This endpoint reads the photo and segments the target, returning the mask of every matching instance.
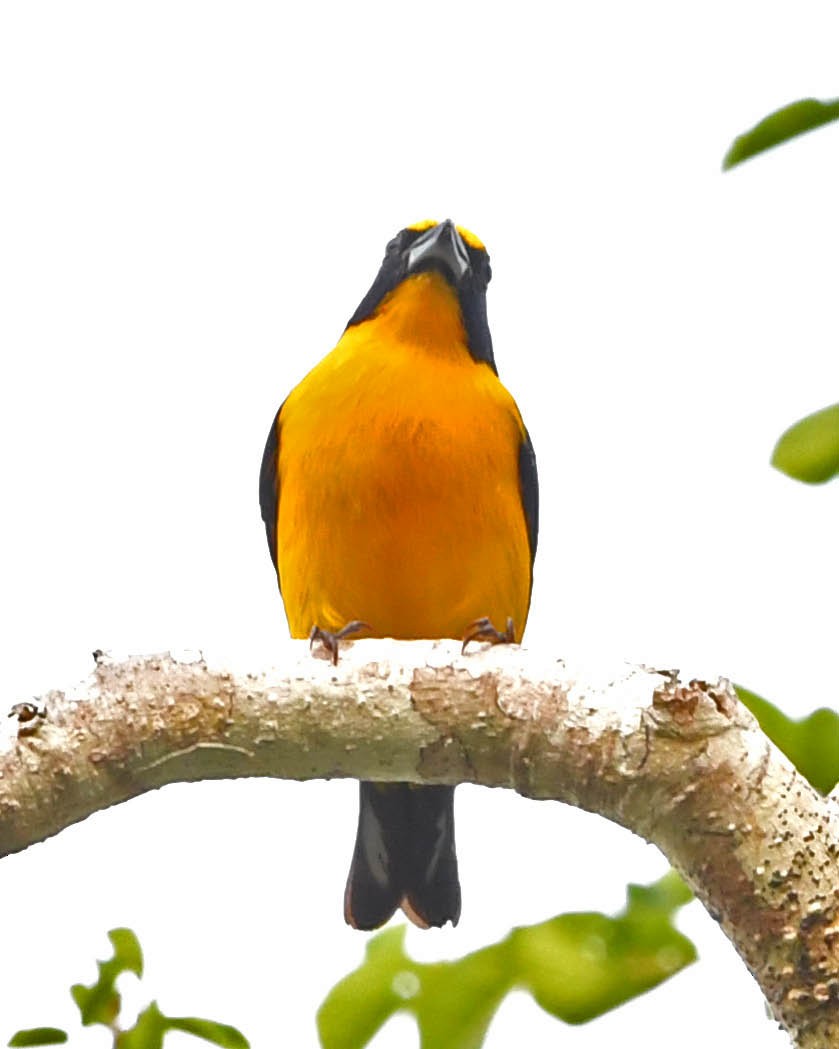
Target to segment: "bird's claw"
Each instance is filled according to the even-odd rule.
[[[324,630],[315,624],[311,628],[309,638],[311,651],[315,643],[319,642],[322,647],[328,654],[333,665],[338,665],[339,641],[353,634],[370,628],[370,624],[363,621],[355,620],[345,624],[337,633]]]
[[[464,635],[462,641],[462,654],[464,653],[468,644],[472,641],[485,641],[491,644],[509,644],[515,642],[514,625],[512,617],[507,617],[506,628],[504,632],[497,631],[489,617],[483,617],[474,621]]]

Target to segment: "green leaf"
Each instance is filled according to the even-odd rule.
[[[839,780],[839,714],[827,708],[820,708],[805,718],[797,721],[790,718],[767,700],[736,684],[736,690],[741,701],[754,715],[763,731],[817,790],[824,794],[829,793]]]
[[[792,478],[812,484],[822,483],[839,474],[839,403],[816,412],[795,423],[779,438],[772,455],[772,465]]]
[[[66,1032],[60,1029],[48,1027],[21,1030],[15,1033],[7,1044],[11,1047],[38,1046],[59,1044],[68,1042],[68,1036]]]
[[[418,1021],[422,1049],[480,1049],[492,1018],[506,994],[517,988],[529,989],[540,1006],[568,1023],[580,1023],[596,1017],[663,981],[697,957],[694,946],[672,926],[673,912],[692,898],[689,890],[673,871],[650,887],[629,886],[626,910],[614,919],[597,913],[565,914],[535,926],[514,929],[507,938],[456,961],[428,964],[415,962],[404,953],[404,926],[387,930],[368,941],[364,962],[331,990],[318,1012],[318,1028],[323,1049],[357,1049],[367,1044],[383,1024],[398,1010],[411,1011]]]
[[[770,114],[751,129],[736,138],[723,159],[722,170],[727,170],[765,151],[825,124],[839,119],[839,99],[825,101],[809,98],[794,102]]]
[[[164,1036],[168,1028],[167,1018],[161,1014],[156,1002],[152,1002],[138,1017],[134,1027],[119,1034],[116,1041],[116,1049],[162,1049]]]
[[[376,1032],[403,1003],[417,982],[412,977],[414,966],[405,956],[403,949],[405,926],[389,928],[368,940],[362,965],[339,982],[331,991],[318,1012],[317,1019],[321,1041],[325,1049],[346,1049],[366,1045]]]
[[[108,964],[112,966],[117,975],[122,972],[127,971],[134,973],[140,979],[143,974],[143,956],[139,942],[133,931],[127,928],[118,928],[110,931],[108,935],[114,948],[114,958]]]
[[[671,872],[650,887],[630,885],[627,891],[627,907],[620,916],[611,918],[595,913],[562,915],[539,926],[516,930],[511,934],[518,940],[520,976],[543,1008],[569,1023],[581,1023],[590,1020],[657,985],[696,958],[695,947],[671,925],[674,911],[692,899],[690,891],[675,872]]]
[[[194,1035],[226,1049],[250,1049],[249,1043],[239,1031],[230,1026],[203,1019],[184,1017],[168,1017],[161,1013],[156,1002],[152,1002],[138,1017],[134,1027],[119,1034],[117,1041],[117,1049],[161,1049],[166,1032],[175,1030]]]
[[[121,1003],[121,998],[115,990],[97,983],[88,987],[84,985],[78,984],[71,986],[71,995],[80,1012],[82,1025],[89,1026],[98,1023],[109,1027],[115,1020],[119,1014]]]
[[[180,1018],[167,1018],[167,1029],[182,1031],[196,1036],[226,1049],[250,1049],[250,1045],[247,1039],[234,1027],[208,1020],[193,1018],[184,1017]]]
[[[108,1026],[112,1024],[118,1015],[121,1007],[121,998],[115,987],[116,980],[120,974],[127,971],[135,973],[138,977],[142,976],[143,966],[142,952],[135,934],[125,927],[109,931],[108,935],[114,950],[113,958],[98,962],[99,976],[97,982],[89,986],[78,984],[71,986],[71,994],[81,1013],[82,1024],[87,1026],[98,1023]]]

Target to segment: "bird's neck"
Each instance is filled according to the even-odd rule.
[[[408,277],[385,297],[372,318],[377,336],[387,341],[392,340],[413,345],[439,356],[455,356],[467,352],[467,338],[457,294],[444,277],[432,270]]]

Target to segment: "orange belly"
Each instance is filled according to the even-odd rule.
[[[278,572],[292,637],[306,637],[313,624],[334,632],[354,618],[371,624],[370,636],[413,638],[461,637],[474,619],[488,615],[500,629],[511,616],[519,639],[524,628],[530,597],[531,562],[519,484],[518,453],[524,428],[514,402],[488,365],[475,363],[464,348],[443,356],[423,352],[415,346],[369,346],[363,327],[348,330],[336,349],[288,396],[280,415],[279,444]]]

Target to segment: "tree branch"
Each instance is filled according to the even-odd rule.
[[[527,797],[558,799],[610,818],[658,845],[719,922],[758,981],[775,1015],[802,1049],[826,1049],[839,1043],[839,806],[819,795],[768,741],[727,683],[678,682],[675,673],[637,667],[581,668],[509,645],[461,657],[454,642],[399,642],[375,640],[348,645],[338,666],[311,658],[304,642],[291,643],[284,668],[255,674],[213,668],[203,660],[160,656],[114,661],[98,653],[93,677],[68,693],[51,692],[36,704],[17,704],[0,743],[0,856],[23,849],[100,809],[170,782],[248,776],[302,779],[345,776],[424,783],[472,783],[513,788]]]

